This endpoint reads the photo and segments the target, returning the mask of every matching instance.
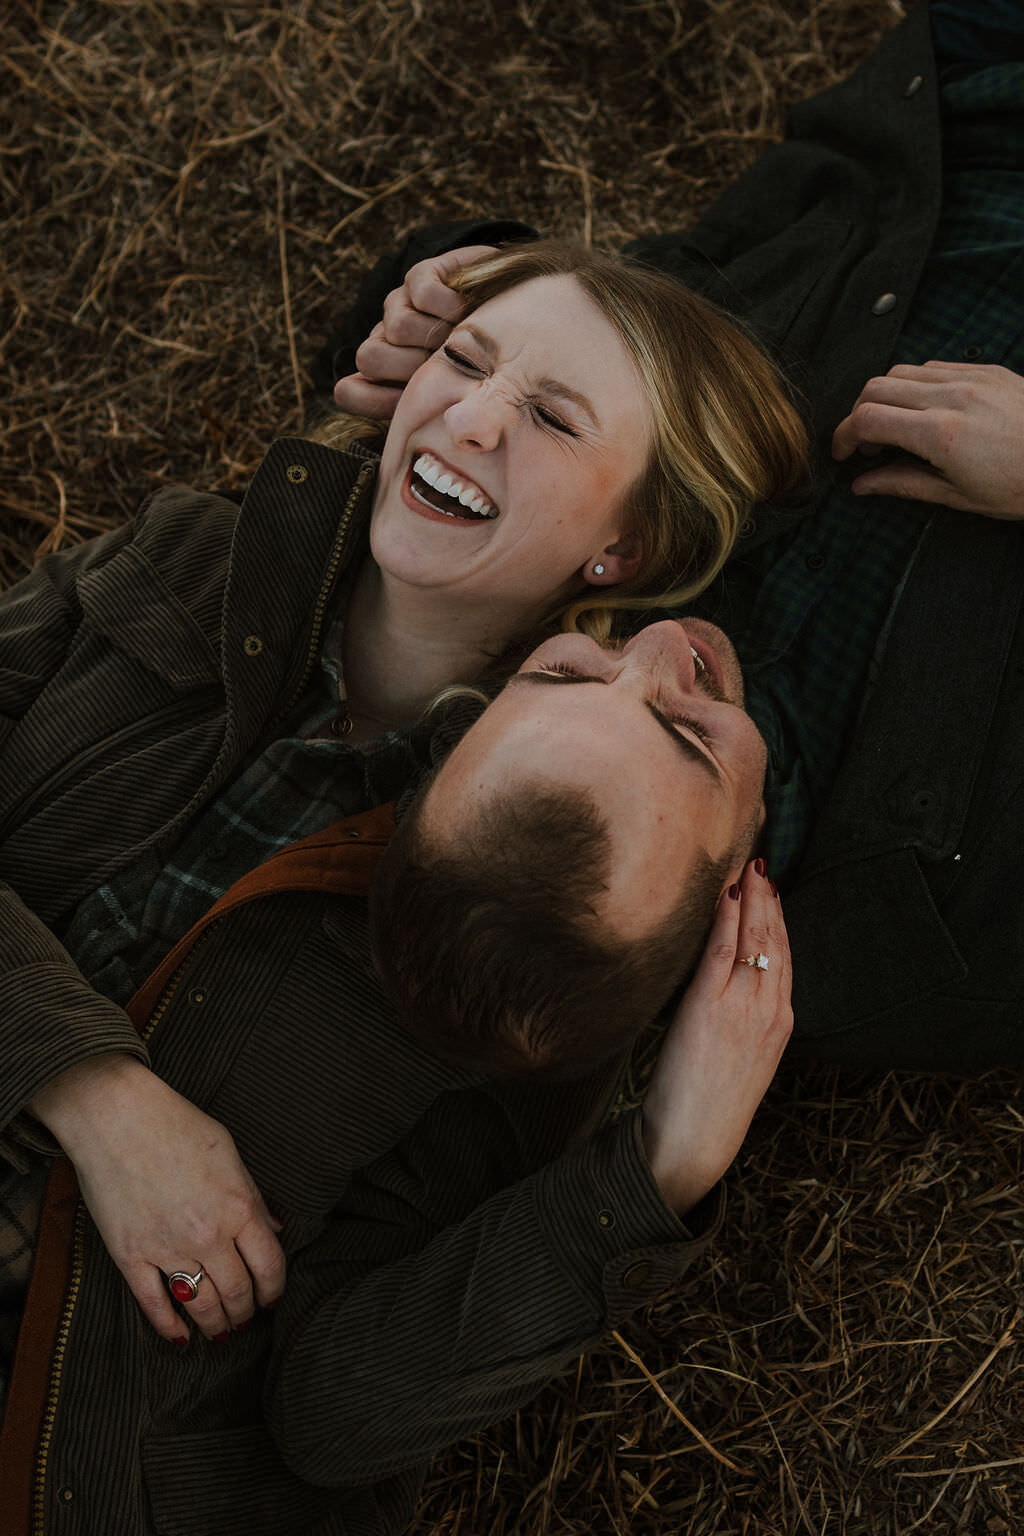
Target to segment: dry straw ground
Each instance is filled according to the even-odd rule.
[[[10,581],[38,552],[69,544],[123,517],[161,480],[242,486],[273,434],[297,427],[305,364],[364,264],[408,227],[441,214],[510,213],[603,242],[688,221],[778,130],[785,105],[846,73],[900,13],[893,0],[334,0],[209,5],[193,0],[19,0],[2,5],[0,177],[3,185],[0,581]],[[1024,1391],[1020,1377],[1023,1101],[1015,1075],[970,1082],[782,1071],[731,1179],[730,1220],[708,1259],[676,1289],[515,1417],[441,1457],[426,1485],[416,1536],[540,1536],[551,1533],[717,1536],[875,1536],[1024,1530]]]

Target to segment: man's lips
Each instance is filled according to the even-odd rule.
[[[686,633],[692,650],[701,665],[696,667],[698,685],[703,686],[716,698],[721,700],[726,697],[722,667],[716,652],[707,640],[694,634],[688,627]],[[700,670],[703,666],[703,676]]]

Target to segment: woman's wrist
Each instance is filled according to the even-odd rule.
[[[88,1058],[64,1070],[41,1087],[25,1107],[54,1137],[68,1155],[74,1159],[76,1147],[94,1135],[97,1125],[109,1119],[113,1100],[125,1090],[133,1092],[142,1079],[152,1075],[143,1062],[123,1052],[110,1052]]]

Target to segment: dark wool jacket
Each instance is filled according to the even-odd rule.
[[[320,646],[320,620],[330,587],[351,558],[370,503],[375,468],[363,458],[290,439],[270,449],[240,509],[229,499],[183,490],[158,491],[133,525],[43,562],[0,601],[0,1122],[11,1158],[41,1133],[19,1110],[45,1080],[78,1060],[115,1049],[146,1059],[169,1084],[228,1126],[270,1207],[282,1215],[290,1270],[283,1304],[219,1346],[194,1333],[186,1350],[165,1344],[146,1323],[82,1208],[74,1220],[74,1254],[45,1396],[42,1434],[29,1457],[1,1462],[0,1532],[227,1534],[396,1533],[409,1521],[426,1458],[461,1434],[509,1411],[595,1338],[662,1292],[698,1254],[719,1213],[715,1196],[684,1226],[665,1206],[645,1162],[635,1113],[584,1142],[604,1114],[617,1070],[558,1087],[501,1088],[442,1064],[406,1035],[382,997],[368,959],[364,901],[331,892],[329,881],[247,902],[208,928],[146,1019],[144,1043],[123,1011],[88,988],[54,935],[81,897],[153,846],[163,852],[300,693]],[[29,1413],[20,1342],[3,1438]]]
[[[1024,1062],[1024,680],[1024,528],[938,508],[896,605],[878,676],[785,905],[793,951],[795,1027],[791,1052],[854,1065],[964,1071]],[[837,474],[826,453],[833,429],[850,410],[866,380],[887,370],[934,235],[942,197],[941,123],[928,11],[923,0],[852,77],[792,111],[785,142],[768,150],[690,232],[638,239],[626,252],[672,274],[737,314],[761,336],[810,402],[825,475]],[[739,556],[814,512],[814,503],[795,509],[760,508],[745,532]],[[350,331],[364,334],[398,272],[382,263],[364,292],[365,312],[353,317]],[[453,226],[432,236],[438,248],[503,236],[502,226]],[[321,360],[321,382],[350,369],[345,330]],[[430,253],[421,235],[405,254],[409,263]],[[876,516],[901,515],[882,498],[875,498]]]

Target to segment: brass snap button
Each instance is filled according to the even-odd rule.
[[[286,470],[286,478],[294,485],[299,485],[306,481],[308,477],[308,471],[304,465],[298,464],[290,464]]]
[[[651,1272],[651,1263],[644,1261],[631,1265],[622,1276],[622,1283],[626,1288],[637,1290],[644,1288],[650,1282]]]
[[[245,637],[243,644],[243,649],[246,656],[253,657],[260,655],[263,649],[263,643],[262,638],[258,635],[255,634]]]

